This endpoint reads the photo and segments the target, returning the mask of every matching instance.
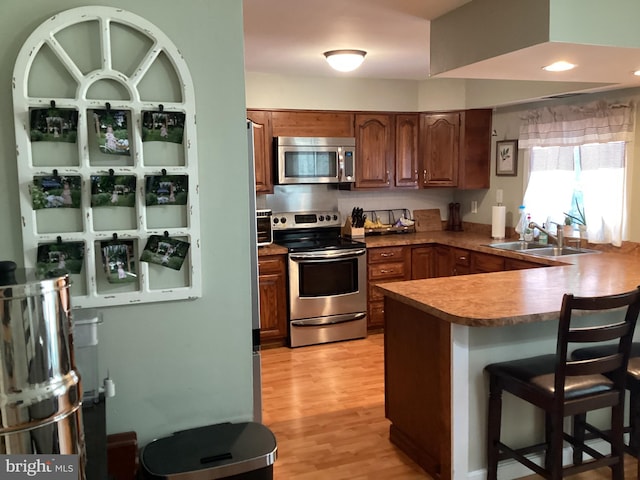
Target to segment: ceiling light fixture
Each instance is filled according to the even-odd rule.
[[[640,70],[637,70],[633,72],[633,75],[638,76],[640,76]]]
[[[550,65],[543,67],[544,70],[552,72],[556,72],[567,71],[572,69],[576,67],[576,65],[565,61],[557,61],[559,62],[555,62]]]
[[[324,56],[331,67],[338,71],[345,72],[353,71],[361,65],[367,52],[360,50],[332,50],[330,51],[324,52]]]

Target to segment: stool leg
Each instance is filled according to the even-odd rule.
[[[638,429],[640,422],[640,390],[634,386],[634,387],[630,389],[629,402],[629,417],[630,433],[629,444],[636,457],[639,457],[640,437],[640,433]]]
[[[611,424],[612,428],[611,437],[611,456],[618,456],[618,462],[611,466],[613,480],[624,480],[624,408],[623,403],[612,407],[611,418]]]
[[[549,421],[551,430],[550,435],[548,438],[548,446],[545,459],[545,463],[550,475],[550,479],[554,480],[556,479],[560,480],[563,476],[563,468],[562,459],[564,428],[561,412],[555,412],[549,416]]]
[[[551,453],[552,447],[552,439],[553,425],[553,421],[549,413],[545,412],[545,443],[546,443],[544,455],[544,466],[547,471],[551,471],[553,467],[553,454]]]
[[[501,427],[502,393],[502,386],[500,380],[493,375],[490,375],[490,387],[487,432],[487,480],[497,480],[497,473],[499,454],[499,446]]]
[[[580,414],[574,416],[572,420],[573,424],[572,431],[572,435],[574,438],[576,444],[573,447],[573,464],[576,465],[582,464],[583,460],[583,451],[580,447],[584,445],[585,437],[585,432],[586,414]]]

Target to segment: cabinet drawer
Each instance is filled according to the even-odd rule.
[[[404,247],[386,247],[382,248],[369,249],[367,253],[368,257],[369,263],[377,263],[404,260]]]
[[[543,267],[544,265],[539,264],[532,262],[530,262],[523,260],[509,258],[505,258],[505,270],[516,270],[534,268]]]
[[[474,273],[490,272],[503,271],[504,269],[505,262],[504,258],[494,255],[476,252],[473,252],[472,257],[472,269]]]
[[[455,265],[466,266],[470,266],[470,252],[466,250],[455,248],[453,248],[453,262]]]
[[[405,269],[404,262],[394,262],[392,263],[383,263],[369,266],[368,275],[370,280],[383,279],[390,279],[395,278],[403,281],[405,274]]]
[[[279,273],[283,271],[285,265],[284,261],[284,257],[278,256],[271,257],[263,257],[258,259],[259,267],[259,274],[272,273]]]

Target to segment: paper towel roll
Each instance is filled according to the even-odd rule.
[[[505,239],[505,228],[506,210],[506,206],[502,205],[498,206],[492,206],[492,239]]]

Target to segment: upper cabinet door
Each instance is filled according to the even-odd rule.
[[[418,148],[419,114],[397,114],[395,118],[395,185],[398,187],[407,187],[418,188]]]
[[[394,149],[393,136],[393,115],[379,114],[357,114],[355,118],[356,148],[356,188],[389,188],[391,183]]]
[[[254,147],[255,180],[256,184],[256,193],[273,193],[273,139],[271,121],[271,112],[265,111],[255,111],[249,110],[246,115],[253,123]]]
[[[492,126],[492,109],[475,109],[462,112],[461,122],[462,126],[461,133],[458,181],[458,189],[481,189],[490,187],[491,144]]]
[[[461,115],[458,111],[453,113],[421,114],[421,121],[420,155],[422,162],[422,173],[421,186],[432,186],[453,187],[457,186],[460,136],[460,123]]]

